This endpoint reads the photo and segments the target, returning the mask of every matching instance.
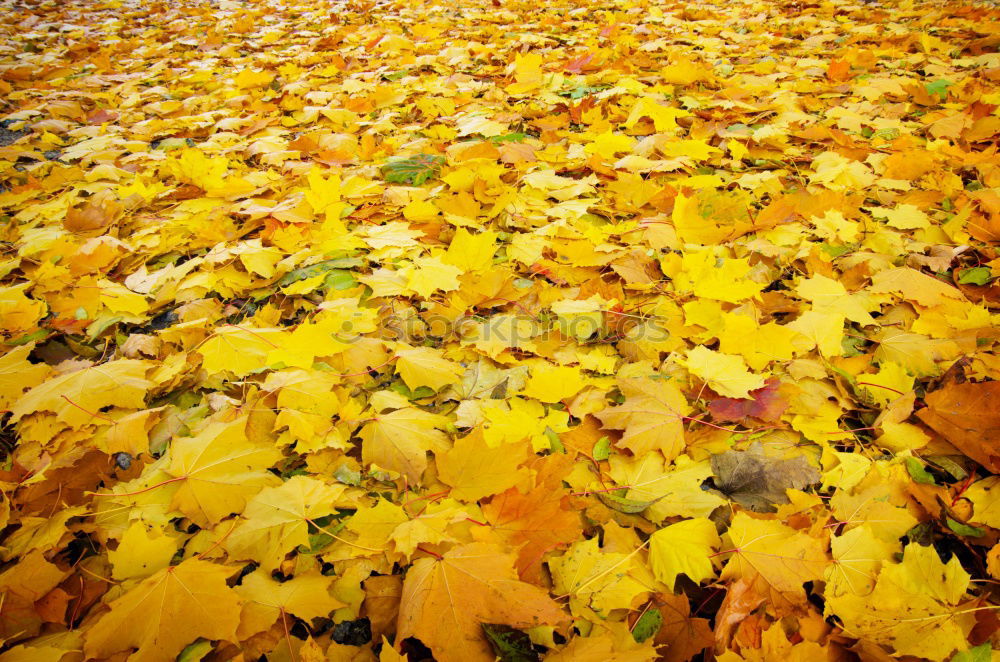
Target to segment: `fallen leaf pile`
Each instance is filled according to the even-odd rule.
[[[533,1],[80,0],[1,3],[0,35],[0,662],[334,661],[581,662],[992,660],[1000,646],[1000,256],[1000,9],[988,3],[837,0]]]

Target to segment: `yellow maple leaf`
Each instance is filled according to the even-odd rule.
[[[850,159],[836,152],[828,151],[820,154],[813,159],[812,164],[814,172],[810,177],[810,182],[823,185],[833,190],[855,190],[862,189],[872,184],[875,180],[875,176],[869,168],[862,162]]]
[[[448,447],[448,436],[439,429],[448,422],[444,417],[411,406],[383,414],[374,415],[369,423],[365,424],[360,433],[362,441],[362,458],[366,464],[373,464],[385,470],[396,472],[407,477],[412,483],[418,483],[427,465],[426,453],[430,450],[443,451]]]
[[[357,308],[354,300],[340,300],[336,302],[326,302],[336,305],[331,309],[323,309],[311,320],[298,325],[289,333],[278,335],[265,335],[259,340],[268,340],[275,345],[267,352],[264,365],[276,365],[282,364],[287,367],[311,368],[317,357],[326,357],[336,355],[348,349],[360,334],[372,331],[375,327],[375,313],[371,310]]]
[[[348,559],[369,552],[381,553],[388,549],[390,539],[398,527],[409,521],[409,516],[402,507],[385,499],[379,499],[373,506],[359,507],[353,516],[346,522],[345,531],[355,535],[352,541],[342,540],[335,543],[330,553],[336,558],[338,551]]]
[[[0,331],[13,335],[22,333],[35,329],[40,319],[46,315],[48,308],[45,302],[29,298],[24,294],[30,286],[29,282],[22,285],[4,287],[0,287]]]
[[[694,197],[688,197],[682,191],[674,198],[674,205],[671,215],[671,220],[678,236],[686,242],[710,245],[723,241],[729,234],[729,229],[722,227],[712,219],[700,212],[698,200]]]
[[[210,157],[200,150],[193,148],[186,148],[171,158],[166,163],[166,168],[178,181],[200,187],[205,190],[220,189],[225,186],[225,178],[230,166],[229,160],[224,157]]]
[[[99,301],[103,307],[114,313],[124,313],[136,321],[141,320],[143,315],[148,311],[149,306],[145,297],[128,289],[121,285],[107,279],[101,279],[96,283],[100,289]]]
[[[691,116],[688,111],[658,103],[655,99],[648,97],[642,97],[633,105],[625,124],[626,128],[631,129],[644,117],[651,119],[657,132],[669,131],[678,128],[676,119]]]
[[[748,278],[751,268],[747,259],[739,258],[734,259],[716,257],[710,249],[685,253],[682,258],[679,271],[674,275],[675,286],[678,291],[690,291],[699,297],[737,303],[757,296],[765,286]]]
[[[604,325],[604,315],[601,308],[609,303],[597,294],[587,299],[576,300],[572,299],[562,299],[551,304],[551,311],[559,316],[560,329],[569,336],[580,339],[589,338],[602,329]]]
[[[108,552],[108,557],[113,567],[112,578],[119,580],[146,577],[168,566],[170,561],[178,549],[178,540],[170,535],[166,535],[155,527],[151,528],[140,522],[134,522],[125,532],[120,541],[117,549]]]
[[[278,484],[279,479],[267,471],[282,455],[271,444],[255,443],[249,440],[245,432],[246,418],[240,418],[228,423],[212,422],[194,437],[177,437],[172,441],[169,466],[165,470],[181,484],[173,495],[172,506],[201,526],[215,524],[232,513],[241,513],[248,499],[264,487]]]
[[[608,159],[614,158],[617,154],[625,152],[631,152],[637,141],[629,136],[608,130],[608,131],[595,137],[592,142],[588,143],[585,147],[585,151],[589,154],[594,154],[603,158]]]
[[[707,159],[714,154],[721,154],[722,150],[712,146],[703,140],[674,140],[662,144],[660,148],[665,156],[674,157],[686,156],[698,161],[702,161]]]
[[[329,593],[334,577],[322,575],[315,571],[298,574],[284,582],[275,581],[265,570],[258,570],[246,576],[234,590],[244,602],[237,633],[239,637],[246,638],[269,629],[278,621],[291,615],[310,623],[315,618],[326,618],[335,610],[346,605]]]
[[[84,652],[90,658],[107,658],[121,652],[139,649],[128,658],[134,662],[172,662],[185,647],[199,637],[237,642],[236,629],[239,622],[240,602],[235,592],[226,585],[227,578],[233,574],[232,569],[192,557],[179,565],[165,568],[135,586],[110,603],[110,610],[86,629],[84,636]]]
[[[484,438],[487,446],[494,448],[504,444],[516,443],[528,438],[537,453],[550,448],[551,444],[547,435],[547,429],[557,434],[568,430],[569,415],[564,411],[546,408],[539,402],[519,397],[515,397],[505,400],[489,400],[483,403],[482,411],[485,421],[483,426]]]
[[[154,384],[145,376],[151,364],[142,360],[124,359],[93,366],[58,376],[43,382],[26,393],[11,408],[12,422],[16,422],[27,414],[44,411],[53,412],[60,422],[72,427],[101,422],[106,419],[100,412],[105,407],[114,406],[138,409],[144,407],[147,390]]]
[[[877,362],[893,362],[903,367],[910,373],[918,377],[938,375],[943,371],[938,363],[959,357],[960,351],[958,346],[953,340],[932,338],[893,327],[886,327],[876,333],[873,338],[878,344],[874,357]]]
[[[665,464],[661,455],[657,453],[648,453],[630,458],[614,454],[610,459],[610,474],[618,485],[628,486],[625,498],[631,501],[649,504],[643,512],[652,521],[658,523],[669,517],[679,516],[690,517],[706,517],[716,508],[727,503],[720,495],[701,489],[701,485],[713,472],[710,463],[706,460],[696,462],[686,455],[681,455],[674,459],[674,464]]]
[[[336,207],[335,212],[339,215],[341,205],[337,205],[340,201],[341,178],[336,172],[327,177],[323,177],[322,171],[314,166],[307,175],[308,188],[305,193],[305,199],[317,214],[325,213],[330,209]]]
[[[744,512],[738,512],[724,537],[723,547],[733,551],[720,575],[721,580],[745,578],[760,587],[758,592],[772,595],[775,600],[797,603],[804,603],[806,596],[801,584],[821,579],[828,560],[823,545],[820,540],[775,520],[754,518]]]
[[[233,325],[218,328],[196,350],[203,358],[203,368],[210,374],[216,374],[228,370],[237,376],[244,376],[264,369],[268,366],[267,358],[270,353],[280,347],[279,343],[285,331],[275,328],[253,328]]]
[[[447,542],[456,542],[460,540],[448,531],[450,525],[466,521],[468,517],[456,501],[449,499],[444,502],[430,504],[425,510],[396,526],[390,536],[396,551],[409,559],[421,545],[437,545]]]
[[[456,441],[451,449],[437,457],[437,465],[442,483],[452,486],[451,496],[459,501],[474,502],[484,497],[499,493],[513,486],[523,477],[517,467],[528,458],[528,447],[523,442],[521,445],[507,444],[490,447],[483,438],[481,431],[477,430]]]
[[[716,352],[699,345],[688,352],[685,364],[689,372],[703,380],[707,385],[721,395],[732,398],[750,398],[749,392],[763,387],[765,380],[763,376],[750,373],[742,357]]]
[[[267,572],[279,566],[287,553],[299,545],[308,545],[310,521],[329,515],[335,509],[335,503],[341,496],[344,490],[343,485],[329,485],[318,479],[306,476],[294,476],[282,484],[260,490],[249,501],[243,514],[243,518],[223,543],[233,559],[257,561]]]
[[[899,364],[889,361],[880,363],[878,373],[874,374],[864,373],[857,375],[858,386],[865,391],[874,402],[883,407],[898,398],[913,390],[914,378]]]
[[[846,219],[840,211],[831,209],[826,211],[822,216],[814,216],[809,219],[814,227],[815,234],[819,237],[831,241],[837,240],[844,243],[853,243],[861,237],[861,228],[859,223]]]
[[[407,266],[400,270],[401,274],[406,280],[406,287],[426,299],[438,290],[447,291],[458,289],[459,285],[458,277],[463,272],[459,268],[447,263],[439,256],[424,256],[413,259],[411,266]]]
[[[719,351],[725,354],[740,354],[752,370],[762,370],[773,361],[789,361],[796,353],[802,353],[812,348],[812,344],[798,332],[786,326],[771,322],[760,326],[751,316],[728,313],[721,317],[722,332],[716,332],[719,339]],[[717,329],[716,324],[706,328]]]
[[[549,560],[555,589],[559,594],[570,596],[570,608],[577,612],[576,603],[593,608],[599,614],[606,614],[613,610],[634,608],[636,602],[649,593],[649,588],[630,573],[636,570],[637,557],[631,553],[606,551],[599,548],[597,537],[573,543],[564,555]]]
[[[508,93],[514,95],[523,95],[541,86],[543,78],[543,73],[542,69],[543,59],[541,55],[536,53],[516,54],[511,67],[516,81],[505,88]]]
[[[863,325],[875,324],[875,321],[869,313],[877,308],[877,303],[873,301],[871,297],[864,293],[849,294],[840,282],[819,274],[815,274],[810,278],[801,280],[796,288],[796,293],[802,298],[811,302],[816,310],[820,310],[825,313],[839,313],[848,319]]]
[[[234,78],[234,82],[237,88],[245,89],[250,88],[264,87],[270,84],[274,78],[273,74],[263,71],[259,71],[251,69],[245,69],[240,71]]]
[[[930,224],[930,217],[916,206],[911,204],[899,204],[895,209],[891,209],[878,207],[868,209],[873,216],[884,218],[889,226],[897,229],[906,230],[920,229],[927,228]]]
[[[732,158],[741,161],[748,155],[749,151],[747,147],[742,143],[734,139],[730,139],[726,144]]]
[[[485,270],[491,266],[493,257],[496,251],[495,244],[498,234],[488,230],[474,235],[464,228],[459,228],[456,232],[443,259],[447,263],[457,267],[463,272]]]
[[[842,353],[841,342],[844,336],[843,327],[846,319],[842,313],[820,310],[811,310],[805,312],[786,326],[812,341],[822,355],[829,357],[838,356]]]
[[[411,221],[418,222],[427,222],[437,218],[440,212],[437,206],[432,202],[425,200],[412,200],[403,207],[402,211],[404,218]]]
[[[654,532],[650,538],[650,561],[652,569],[658,579],[673,589],[677,575],[683,574],[697,583],[715,575],[710,558],[712,550],[717,550],[721,542],[714,523],[706,518],[696,518],[681,521]]]
[[[536,399],[548,403],[555,403],[574,395],[587,385],[588,381],[582,373],[580,368],[568,366],[556,366],[546,363],[535,364],[531,371],[531,375],[520,395]]]
[[[604,409],[596,414],[605,426],[626,431],[616,445],[628,449],[637,457],[658,449],[669,462],[682,452],[685,446],[684,422],[682,418],[691,412],[691,407],[677,385],[669,381],[637,378],[618,380],[619,389],[625,397],[624,405]]]
[[[444,358],[439,350],[427,347],[417,347],[397,350],[396,369],[409,389],[415,390],[421,387],[428,387],[436,391],[460,381],[463,370],[462,366]]]
[[[940,280],[909,267],[897,267],[880,271],[873,276],[870,291],[880,293],[894,293],[909,301],[913,301],[923,306],[932,306],[947,305],[956,301],[963,301],[964,297],[958,289]]]
[[[968,588],[970,578],[954,556],[946,563],[942,562],[933,547],[911,543],[905,549],[902,564],[883,564],[872,593],[865,595],[849,593],[830,596],[827,601],[827,614],[837,614],[848,631],[882,645],[890,646],[896,654],[936,660],[948,659],[954,651],[967,649],[967,636],[976,621],[973,613],[955,608]]]
[[[30,343],[10,350],[0,358],[0,409],[10,409],[14,403],[22,396],[25,391],[42,383],[52,370],[45,363],[35,364],[28,361],[28,357],[34,349],[36,343]]]
[[[994,528],[1000,528],[1000,487],[1000,477],[990,476],[972,484],[963,496],[973,504],[974,511],[973,520],[988,525]]]
[[[831,553],[833,557],[833,564],[826,569],[829,594],[834,595],[847,593],[866,597],[874,589],[878,572],[884,562],[892,561],[895,551],[893,545],[877,537],[874,532],[871,524],[865,523],[831,539]]]

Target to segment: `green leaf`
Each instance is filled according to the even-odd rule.
[[[337,290],[343,290],[353,288],[359,284],[355,279],[352,272],[340,269],[332,269],[324,280],[324,286],[330,289]]]
[[[176,662],[198,662],[204,658],[213,649],[211,641],[200,638],[184,648],[178,656]]]
[[[122,316],[111,316],[107,317],[102,317],[92,322],[86,329],[86,333],[89,340],[94,340],[110,327],[122,320]]]
[[[436,177],[445,161],[444,157],[437,155],[420,154],[407,158],[393,161],[382,166],[381,170],[386,181],[392,183],[396,183],[416,185],[421,185],[433,177]]]
[[[18,346],[26,344],[46,338],[51,332],[49,329],[41,328],[32,332],[10,340],[5,341],[3,344],[9,346]]]
[[[566,450],[562,442],[557,433],[547,426],[544,433],[550,444],[550,451],[553,453],[566,453]]]
[[[985,530],[965,524],[948,517],[946,520],[948,527],[955,533],[962,536],[975,537],[977,538],[985,535]]]
[[[484,624],[481,626],[499,662],[536,662],[540,659],[538,654],[533,648],[529,637],[525,633],[505,625]]]
[[[951,662],[990,662],[992,658],[992,649],[990,641],[970,649],[956,653],[954,657],[951,658]]]
[[[991,268],[980,266],[963,269],[959,271],[957,281],[959,284],[986,285],[993,279]]]
[[[939,79],[925,85],[925,89],[929,95],[937,95],[943,101],[947,96],[948,88],[955,83],[945,79]]]
[[[337,269],[341,270],[359,266],[362,264],[362,260],[355,258],[337,258],[326,260],[310,265],[296,269],[288,273],[277,282],[278,287],[283,287],[308,278],[313,277],[325,272]],[[345,288],[335,288],[338,289],[347,289]]]
[[[933,477],[918,459],[913,457],[905,457],[904,460],[907,470],[913,480],[918,483],[934,485],[935,481]]]
[[[506,142],[522,142],[527,138],[527,134],[518,132],[503,135],[490,137],[489,140],[495,144],[505,143]]]
[[[561,96],[568,97],[571,99],[579,99],[589,95],[603,90],[608,88],[608,85],[600,85],[598,86],[579,86],[570,90],[564,90],[557,93]]]
[[[315,553],[320,551],[333,542],[335,536],[339,534],[346,525],[347,518],[336,522],[332,516],[316,519],[315,524],[323,528],[322,532],[318,530],[308,535],[308,549],[301,545],[298,547],[301,549],[305,548],[305,553]],[[312,530],[313,525],[309,526]]]
[[[413,400],[431,397],[436,394],[434,390],[426,386],[420,386],[414,390],[409,389],[402,381],[395,381],[389,386],[389,390],[396,392],[409,400]]]
[[[641,512],[658,501],[660,498],[649,501],[643,501],[628,499],[613,493],[604,493],[600,492],[595,494],[602,503],[613,510],[626,514],[636,514]],[[627,492],[624,489],[620,492]]]
[[[819,247],[832,258],[837,258],[855,249],[855,247],[851,245],[832,245],[824,242],[819,244]]]
[[[637,643],[641,643],[656,635],[662,626],[663,620],[662,613],[658,610],[654,608],[650,608],[642,614],[635,624],[632,630],[632,634],[633,638]]]
[[[361,484],[361,472],[352,470],[346,465],[340,465],[333,473],[333,477],[337,479],[340,482],[348,485],[357,486]]]
[[[841,339],[842,356],[849,358],[865,354],[865,346],[867,342],[865,339],[844,335]]]
[[[609,437],[603,435],[595,444],[592,451],[593,458],[598,461],[605,460],[609,458],[611,454],[611,441]]]

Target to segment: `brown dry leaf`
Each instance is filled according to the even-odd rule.
[[[717,488],[730,499],[751,510],[758,512],[774,512],[777,504],[789,503],[786,489],[801,490],[820,481],[820,473],[801,455],[791,458],[767,455],[762,444],[757,441],[745,451],[729,451],[713,456],[711,462]]]
[[[657,599],[661,602],[656,606],[662,616],[663,624],[655,636],[655,643],[659,646],[666,646],[665,652],[661,649],[664,662],[685,662],[693,658],[699,653],[713,645],[713,631],[707,619],[694,617],[690,614],[691,606],[685,595],[660,595]]]

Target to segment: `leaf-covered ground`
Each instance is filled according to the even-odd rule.
[[[0,50],[0,407],[3,411],[0,522],[0,662],[319,660],[557,661],[996,660],[1000,558],[1000,334],[997,330],[1000,223],[1000,40],[995,6],[933,2],[561,1],[337,2],[289,0],[1,2]]]

